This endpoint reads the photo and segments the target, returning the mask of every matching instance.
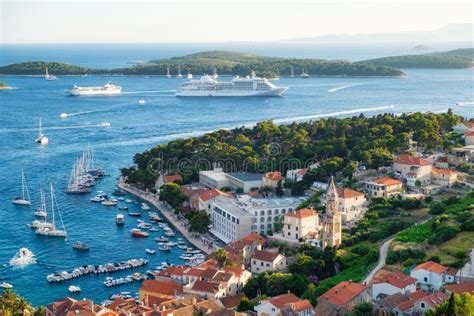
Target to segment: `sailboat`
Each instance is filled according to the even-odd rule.
[[[305,79],[309,78],[309,74],[304,71],[306,70],[302,69],[302,73],[300,74],[300,78],[304,78]]]
[[[45,195],[42,189],[40,189],[40,205],[35,211],[34,215],[38,217],[46,218],[47,217],[46,202]]]
[[[45,75],[45,80],[50,81],[55,81],[59,79],[56,76],[52,75],[51,76],[48,72],[48,68],[46,68]]]
[[[50,182],[51,198],[51,211],[52,217],[51,226],[47,226],[38,228],[36,230],[36,234],[45,236],[54,237],[58,237],[67,238],[67,234],[62,218],[57,202],[54,192],[53,184],[51,183]],[[55,211],[56,208],[61,222],[62,229],[58,229],[56,226]]]
[[[169,78],[171,78],[170,71],[169,67],[167,67],[167,73],[166,77]]]
[[[29,192],[27,187],[26,180],[23,170],[23,168],[21,172],[22,178],[22,196],[20,197],[15,197],[12,202],[18,205],[31,206],[31,202]]]
[[[38,136],[36,140],[36,142],[42,145],[44,145],[48,144],[49,140],[42,132],[42,122],[40,117],[39,119],[39,131]]]
[[[188,70],[187,79],[191,80],[189,79],[193,79],[193,76],[191,72],[189,71]]]
[[[180,69],[180,65],[178,65],[178,71],[177,78],[182,78],[181,70]]]
[[[291,65],[290,73],[290,77],[293,78],[295,77],[294,67],[292,66]]]

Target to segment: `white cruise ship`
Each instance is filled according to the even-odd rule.
[[[119,86],[114,85],[110,82],[106,84],[107,85],[96,87],[82,87],[75,85],[72,89],[68,90],[66,90],[66,93],[72,96],[111,96],[120,95],[121,93],[122,88]]]
[[[269,96],[281,96],[289,87],[280,87],[276,86],[267,79],[254,76],[248,76],[244,78],[236,77],[229,81],[218,81],[210,76],[206,75],[197,80],[190,80],[182,84],[178,89],[175,96],[182,97],[209,97],[214,96],[218,97]]]

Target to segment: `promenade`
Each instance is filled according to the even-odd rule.
[[[169,207],[166,203],[159,201],[159,195],[144,191],[140,189],[125,183],[121,177],[118,183],[118,187],[131,194],[138,197],[143,200],[147,201],[160,211],[160,212],[168,221],[174,227],[194,246],[202,251],[206,254],[211,254],[214,250],[213,245],[206,242],[199,235],[189,232],[184,222],[178,218],[173,209]]]

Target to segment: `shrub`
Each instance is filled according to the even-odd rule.
[[[428,222],[424,224],[416,225],[406,230],[399,233],[395,239],[396,241],[407,242],[422,242],[426,240],[431,234],[432,230],[431,231],[431,226]]]
[[[415,265],[417,263],[415,259],[411,258],[406,259],[403,263],[403,264],[405,267],[409,267]]]
[[[446,207],[446,205],[444,203],[440,202],[433,202],[431,205],[430,210],[430,214],[435,215],[443,213]]]
[[[438,255],[434,255],[432,256],[427,260],[432,261],[437,263],[441,263],[441,259]]]
[[[354,247],[353,247],[351,251],[353,253],[363,256],[369,253],[370,249],[368,246],[364,245],[358,245]]]
[[[431,244],[440,244],[446,241],[455,237],[458,231],[459,230],[455,228],[450,226],[441,226],[436,229],[436,230],[432,236],[428,239],[428,243]]]

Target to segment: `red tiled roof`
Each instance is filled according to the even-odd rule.
[[[290,212],[284,215],[285,217],[304,218],[314,216],[318,214],[317,212],[312,209],[306,208]]]
[[[307,174],[308,170],[306,167],[305,169],[301,169],[297,170],[297,171],[296,173],[303,176]]]
[[[445,169],[432,168],[432,170],[433,172],[447,175],[452,175],[459,174],[459,172],[457,171]]]
[[[70,298],[65,298],[55,302],[47,306],[47,309],[51,310],[55,315],[59,315],[63,316],[70,315],[89,316],[93,316],[94,314],[90,306],[94,307],[93,301],[89,300],[84,300],[78,301],[74,299]]]
[[[443,293],[438,291],[430,295],[426,296],[420,299],[422,300],[428,305],[432,307],[433,307],[444,302],[447,298],[446,294]]]
[[[355,190],[348,188],[337,188],[338,197],[340,198],[347,199],[362,196],[364,196],[364,194]]]
[[[214,198],[218,196],[228,196],[228,194],[218,189],[213,189],[205,192],[200,195],[200,199],[204,201],[207,201]]]
[[[467,131],[469,132],[465,132],[464,135],[466,137],[474,136],[474,131]]]
[[[205,273],[205,269],[200,269],[192,267],[190,268],[189,268],[183,272],[183,275],[199,277],[203,275]]]
[[[417,279],[414,278],[406,275],[400,272],[395,272],[393,273],[380,275],[376,277],[375,277],[373,282],[374,284],[387,283],[391,284],[400,289],[402,289],[411,284],[412,284],[416,283]]]
[[[242,273],[246,271],[246,270],[241,267],[232,267],[228,266],[223,268],[222,269],[222,270],[228,273],[233,273],[236,277],[240,277],[242,274]]]
[[[474,123],[468,121],[464,121],[462,124],[467,127],[470,128],[474,128]]]
[[[239,294],[226,296],[219,299],[222,304],[225,308],[234,308],[239,305],[240,302],[244,296],[243,292]]]
[[[414,301],[410,300],[403,302],[397,306],[400,311],[406,311],[414,307]]]
[[[201,292],[210,293],[214,294],[218,292],[219,288],[219,285],[215,283],[209,282],[208,281],[196,280],[192,287],[192,290]]]
[[[313,307],[309,301],[310,300],[305,299],[300,301],[288,304],[294,312],[300,312],[312,309]]]
[[[253,232],[249,234],[240,239],[242,241],[244,241],[248,243],[259,242],[257,243],[263,244],[266,242],[266,238],[262,237],[261,235],[256,232]]]
[[[358,283],[344,281],[335,286],[320,296],[318,300],[323,299],[327,299],[332,303],[336,305],[344,305],[348,303],[363,292],[368,286]]]
[[[182,285],[176,283],[172,281],[150,280],[144,280],[143,285],[140,289],[140,291],[144,291],[158,294],[167,295],[175,295],[175,292],[182,292],[183,288]]]
[[[270,303],[279,309],[283,308],[285,306],[290,303],[294,303],[300,301],[300,298],[299,298],[293,294],[289,293],[288,294],[284,294],[270,298],[268,300]]]
[[[410,298],[410,299],[415,300],[417,300],[423,297],[427,296],[427,295],[423,290],[419,290],[414,292],[413,292],[409,294]]]
[[[260,193],[257,191],[250,191],[252,192],[248,192],[247,195],[254,198],[260,196]]]
[[[264,174],[264,177],[269,180],[272,181],[280,181],[284,179],[284,178],[280,172],[276,171],[274,172],[268,172]]]
[[[413,269],[412,271],[415,271],[423,269],[434,273],[441,274],[445,272],[447,268],[445,267],[444,266],[432,261],[430,261],[420,264]]]
[[[417,157],[415,157],[408,155],[400,155],[396,160],[395,158],[394,163],[409,165],[424,166],[433,164],[432,163],[432,162],[428,160]]]
[[[172,275],[182,276],[184,271],[189,267],[185,266],[176,266],[174,267],[169,267],[159,272],[157,275],[160,276],[168,277]]]
[[[198,267],[203,269],[212,268],[216,268],[218,265],[216,260],[214,259],[210,259],[206,261],[205,261],[197,266]]]
[[[227,282],[233,277],[233,273],[219,272],[217,274],[216,273],[212,279],[212,281],[219,282]]]
[[[474,295],[474,281],[466,281],[468,282],[464,282],[456,284],[446,285],[445,287],[448,291],[453,292],[458,294],[469,293],[473,295]]]
[[[375,183],[387,186],[398,185],[399,185],[402,183],[398,180],[387,177],[383,177],[372,181]]]
[[[277,252],[273,252],[261,250],[256,250],[252,256],[252,259],[260,260],[262,261],[269,262],[273,262],[279,255],[279,253]]]
[[[453,268],[448,268],[446,272],[447,275],[455,276],[457,274],[458,270],[459,269]]]
[[[164,182],[167,183],[179,181],[182,181],[183,179],[181,175],[177,174],[178,175],[168,175],[164,177]]]

